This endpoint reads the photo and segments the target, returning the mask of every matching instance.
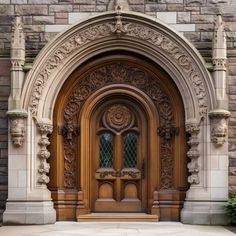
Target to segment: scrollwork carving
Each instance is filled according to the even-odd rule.
[[[40,122],[38,122],[37,125],[38,130],[41,135],[41,137],[38,143],[40,147],[40,149],[38,153],[38,156],[40,160],[40,163],[38,169],[39,176],[38,179],[38,183],[42,184],[46,184],[49,183],[49,177],[46,175],[49,173],[50,167],[49,163],[47,163],[47,159],[50,157],[50,153],[47,149],[47,147],[50,143],[48,138],[47,135],[52,133],[53,128],[51,124]]]
[[[76,166],[75,162],[76,158],[75,154],[76,152],[76,148],[75,137],[79,136],[80,131],[79,127],[75,126],[71,123],[67,123],[66,125],[62,127],[61,132],[63,136],[64,140],[64,184],[65,188],[74,188],[76,184],[76,176],[75,174],[76,170]]]
[[[128,37],[129,39],[133,38],[146,41],[159,50],[164,55],[179,66],[186,78],[189,78],[199,104],[199,112],[200,116],[205,116],[207,112],[207,97],[205,85],[200,71],[196,63],[186,49],[183,48],[180,43],[179,43],[169,36],[161,31],[138,22],[128,22],[124,13],[122,17],[125,20],[121,21],[121,17],[119,14],[115,16],[117,21],[114,23],[114,19],[108,20],[102,23],[93,24],[84,28],[79,29],[75,34],[71,35],[61,42],[45,62],[37,74],[37,79],[35,80],[31,95],[31,99],[29,109],[33,116],[37,116],[38,105],[41,97],[43,89],[48,80],[54,75],[54,71],[68,58],[73,55],[77,51],[82,50],[82,47],[93,41],[99,40],[103,38],[110,37],[115,33],[119,36]],[[96,83],[102,83],[102,80]]]

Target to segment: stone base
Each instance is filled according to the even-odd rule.
[[[227,225],[229,224],[229,220],[226,214],[224,207],[225,202],[220,202],[190,201],[185,201],[184,206],[181,212],[181,222],[185,224],[206,225]]]
[[[56,222],[56,212],[51,201],[47,201],[49,202],[7,202],[6,207],[6,209],[3,214],[3,224],[7,225],[12,224],[52,224]]]
[[[1,209],[0,209],[0,226],[2,221],[3,210]]]

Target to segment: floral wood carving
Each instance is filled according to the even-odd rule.
[[[68,123],[62,128],[61,132],[64,138],[64,186],[67,188],[74,188],[76,185],[76,145],[75,141],[76,141],[75,137],[79,136],[80,130],[80,129],[72,124],[73,123]]]
[[[144,71],[134,66],[128,65],[124,63],[120,63],[111,63],[98,68],[80,80],[69,97],[64,112],[64,117],[66,126],[69,125],[75,126],[77,118],[84,103],[89,96],[97,90],[107,85],[112,84],[120,83],[132,85],[146,93],[153,101],[160,115],[160,126],[165,128],[170,127],[170,130],[173,130],[173,113],[169,98],[162,89],[155,77]],[[161,188],[166,189],[173,188],[173,152],[172,141],[166,142],[166,135],[161,136],[161,149],[160,153],[161,159]],[[73,163],[75,163],[75,149],[70,148],[70,158]],[[65,154],[67,151],[67,144],[68,140],[64,138],[64,146]],[[126,124],[128,125],[129,116],[128,114]],[[170,137],[173,133],[171,131],[169,135]],[[112,108],[110,113],[113,113]],[[122,107],[120,107],[121,111]]]
[[[49,173],[50,167],[49,163],[47,163],[47,159],[50,157],[50,153],[47,149],[47,147],[50,143],[48,138],[47,135],[51,133],[52,133],[53,128],[51,124],[39,123],[37,123],[37,126],[39,131],[41,135],[41,137],[38,143],[40,147],[40,151],[38,152],[38,156],[40,160],[40,164],[38,169],[39,175],[38,179],[38,183],[47,185],[45,184],[49,183],[49,177],[46,175]]]
[[[126,106],[119,104],[115,104],[117,105],[114,105],[107,110],[103,117],[103,123],[105,127],[114,129],[115,130],[119,132],[120,131],[125,128],[132,126],[134,119],[133,120],[133,115],[129,108],[126,107]]]
[[[204,82],[200,70],[186,49],[179,43],[166,34],[139,22],[129,22],[128,23],[124,13],[122,17],[123,21],[116,15],[116,23],[113,18],[105,22],[94,24],[86,28],[79,29],[76,33],[67,37],[64,41],[57,45],[57,47],[45,62],[39,71],[32,90],[29,109],[33,116],[37,116],[38,105],[45,85],[49,80],[54,78],[54,73],[61,64],[65,63],[65,60],[71,57],[76,53],[83,50],[82,48],[89,43],[99,40],[110,37],[116,37],[118,35],[129,40],[133,38],[147,42],[153,46],[170,60],[179,66],[186,78],[189,78],[190,82],[193,86],[198,103],[200,116],[206,115],[207,111],[207,96]]]

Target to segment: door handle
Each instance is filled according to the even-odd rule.
[[[143,180],[145,177],[145,160],[142,161],[141,172],[141,176]]]

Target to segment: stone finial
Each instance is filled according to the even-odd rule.
[[[117,10],[117,16],[115,17],[116,19],[116,23],[114,28],[112,32],[116,34],[119,38],[124,32],[125,34],[126,30],[123,25],[122,18],[120,11],[121,10],[120,6],[117,6],[116,12]]]
[[[110,0],[109,4],[108,5],[108,10],[113,10],[117,11],[118,8],[123,11],[128,11],[130,10],[128,1],[126,0]]]
[[[14,20],[12,30],[11,49],[11,57],[12,67],[20,67],[24,65],[25,59],[25,38],[23,30],[23,24],[21,18],[22,17],[18,15],[15,18],[15,22]]]
[[[225,66],[227,49],[226,42],[226,36],[224,28],[224,26],[221,14],[219,14],[216,16],[215,23],[215,27],[213,35],[213,46],[212,50],[213,50],[212,54],[213,66],[216,67],[224,68]]]

